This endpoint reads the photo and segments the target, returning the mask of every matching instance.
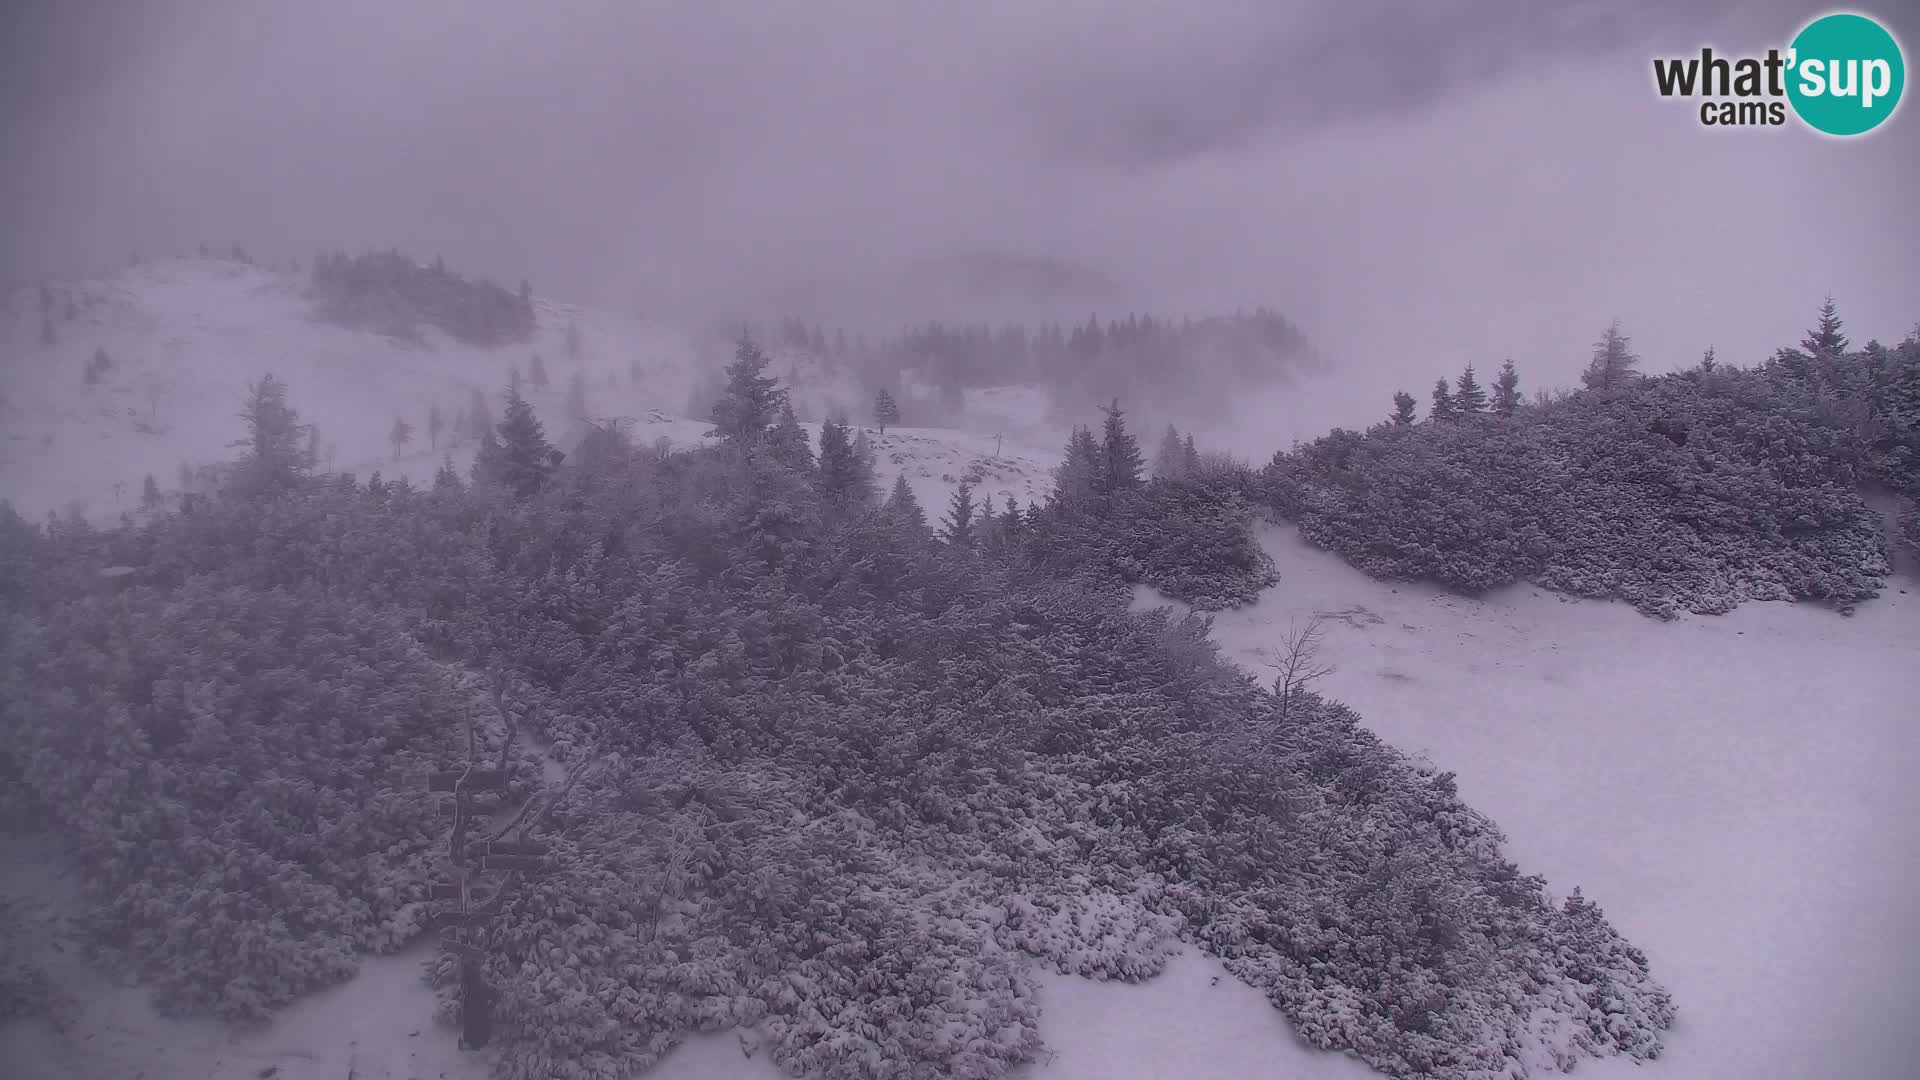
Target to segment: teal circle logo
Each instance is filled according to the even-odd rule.
[[[1904,59],[1895,37],[1877,22],[1859,14],[1835,13],[1814,20],[1800,31],[1790,44],[1787,95],[1797,115],[1812,128],[1827,135],[1845,137],[1867,133],[1885,122],[1897,108],[1904,86]]]

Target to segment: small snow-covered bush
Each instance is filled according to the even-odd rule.
[[[1182,917],[1149,907],[1138,894],[1120,895],[1103,891],[1081,894],[1045,895],[1032,899],[1022,896],[1009,897],[999,938],[1003,943],[1048,961],[1062,973],[1136,982],[1158,974],[1181,947]]]

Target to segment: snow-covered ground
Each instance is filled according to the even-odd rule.
[[[1061,451],[1017,443],[1013,439],[947,429],[891,428],[883,435],[869,430],[868,437],[874,450],[877,478],[883,493],[892,487],[897,476],[904,475],[930,522],[937,524],[946,513],[951,496],[963,479],[972,479],[975,504],[989,499],[996,512],[1004,510],[1009,495],[1022,505],[1043,500],[1053,487],[1052,470],[1059,460]],[[818,443],[818,425],[807,425]]]
[[[290,403],[318,429],[329,469],[427,482],[448,450],[446,437],[430,446],[427,413],[437,406],[449,424],[480,389],[497,419],[511,370],[520,370],[523,391],[555,436],[569,428],[564,402],[570,377],[581,373],[592,418],[633,418],[636,437],[649,443],[662,435],[681,445],[697,438],[704,425],[681,419],[697,385],[711,373],[687,334],[626,315],[535,299],[537,331],[529,343],[494,349],[469,347],[430,330],[424,347],[310,320],[301,273],[221,259],[186,258],[154,261],[82,280],[51,282],[56,296],[76,298],[76,318],[55,317],[56,343],[41,343],[37,293],[27,288],[0,299],[0,495],[33,520],[77,500],[98,521],[136,508],[147,473],[166,491],[177,487],[180,467],[231,460],[244,429],[238,415],[250,383],[271,372],[287,383]],[[827,371],[817,358],[770,345],[770,374],[790,384],[797,409],[810,416],[842,404],[858,422],[866,412],[849,374]],[[97,348],[105,350],[113,365],[97,385],[87,386],[83,375]],[[387,437],[398,417],[414,426],[414,438],[397,457]],[[544,390],[530,384],[534,356],[541,356],[550,379]],[[470,441],[451,452],[463,469],[475,447]],[[569,326],[580,331],[577,357],[566,346]]]

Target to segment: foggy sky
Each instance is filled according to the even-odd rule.
[[[1353,385],[1372,400],[1384,379],[1418,390],[1470,359],[1486,370],[1512,354],[1536,384],[1570,382],[1597,331],[1617,315],[1654,370],[1693,361],[1707,344],[1745,364],[1798,337],[1823,294],[1835,293],[1857,335],[1898,339],[1920,316],[1920,228],[1913,209],[1920,117],[1909,102],[1881,133],[1843,144],[1797,129],[1706,131],[1689,105],[1653,95],[1650,56],[1783,43],[1817,8],[1780,3],[1466,1],[1308,5],[1261,0],[992,0],[969,2],[509,0],[182,0],[54,5],[39,0],[5,5],[4,274],[9,282],[209,242],[280,259],[327,248],[396,247],[566,299],[683,315],[777,303],[806,281],[854,282],[954,250],[1001,249],[1079,260],[1124,282],[1142,309],[1181,314],[1271,303],[1303,324],[1333,362],[1377,374]],[[1912,66],[1920,23],[1892,7],[1874,11],[1904,39]]]

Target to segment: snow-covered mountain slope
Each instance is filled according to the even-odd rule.
[[[883,433],[867,432],[874,452],[877,478],[883,493],[903,474],[932,524],[938,524],[961,480],[972,480],[976,506],[988,500],[996,512],[1003,511],[1009,497],[1016,499],[1024,510],[1026,503],[1043,501],[1053,487],[1052,469],[1059,463],[1062,452],[1016,442],[1012,439],[946,429],[892,428]],[[807,425],[818,443],[818,425]]]
[[[705,425],[683,418],[695,389],[714,378],[727,356],[699,348],[686,334],[632,317],[535,298],[537,334],[526,344],[486,350],[431,334],[423,347],[310,319],[304,274],[219,258],[152,261],[89,279],[50,282],[56,296],[55,343],[43,343],[37,291],[20,289],[0,301],[0,493],[30,518],[79,502],[91,518],[107,519],[137,506],[144,478],[150,472],[164,491],[177,488],[182,463],[198,466],[231,459],[243,426],[238,416],[248,385],[270,371],[288,384],[290,403],[319,431],[326,468],[427,481],[449,449],[447,436],[432,445],[426,421],[436,406],[449,424],[479,389],[496,416],[512,369],[553,435],[565,439],[567,386],[577,371],[584,380],[590,417],[633,419],[636,439],[696,440]],[[787,384],[802,416],[820,416],[836,405],[860,422],[868,410],[854,379],[805,352],[769,345],[770,373]],[[396,458],[388,439],[396,418],[414,425],[414,438]],[[105,350],[112,366],[91,386],[84,375],[97,350]],[[531,383],[533,357],[541,356],[549,379],[544,389]],[[463,468],[474,448],[471,440],[450,449]],[[578,329],[578,354],[568,348],[569,327]]]

